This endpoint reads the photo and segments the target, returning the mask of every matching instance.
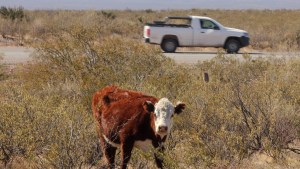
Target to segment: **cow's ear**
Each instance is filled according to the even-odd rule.
[[[175,110],[175,114],[179,114],[184,110],[186,105],[184,103],[180,102],[179,101],[176,105]]]
[[[150,112],[154,112],[154,106],[151,101],[146,101],[143,103],[143,107],[145,111]]]
[[[103,99],[102,100],[104,105],[109,105],[111,101],[108,95],[103,96]]]

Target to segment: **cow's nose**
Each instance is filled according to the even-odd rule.
[[[167,132],[168,128],[167,126],[159,126],[159,132],[164,132],[162,133]]]

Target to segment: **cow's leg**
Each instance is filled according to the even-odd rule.
[[[106,148],[104,153],[107,160],[109,164],[109,169],[113,169],[115,165],[114,165],[116,150],[117,148],[110,146],[112,145],[107,144],[108,146]]]
[[[117,148],[112,146],[104,140],[103,136],[100,136],[100,142],[102,146],[102,150],[107,161],[109,166],[108,168],[111,169],[113,169],[115,165],[114,165],[116,150]]]
[[[160,157],[155,153],[154,152],[155,161],[158,168],[163,169],[163,160],[160,158],[162,157]],[[159,145],[158,151],[161,153],[165,152],[164,151],[164,147],[162,144],[160,147]]]
[[[156,165],[158,168],[163,169],[163,160],[157,156],[158,155],[154,153],[154,154]]]
[[[121,144],[121,157],[122,163],[121,167],[122,169],[126,169],[127,167],[127,163],[129,162],[131,155],[134,144],[134,141],[126,141],[125,143]]]

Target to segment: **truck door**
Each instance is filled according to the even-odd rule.
[[[214,46],[218,47],[223,45],[223,36],[219,26],[210,20],[204,19],[199,19],[199,21],[200,27],[194,29],[194,46],[203,46],[203,47],[207,46],[209,47]]]

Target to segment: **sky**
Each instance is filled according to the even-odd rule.
[[[38,9],[67,9],[84,10],[89,9],[93,10],[112,9],[126,9],[137,10],[150,9],[154,10],[171,9],[223,9],[300,9],[300,0],[0,0],[0,6],[13,7],[17,7],[21,6],[27,9],[33,10]]]

